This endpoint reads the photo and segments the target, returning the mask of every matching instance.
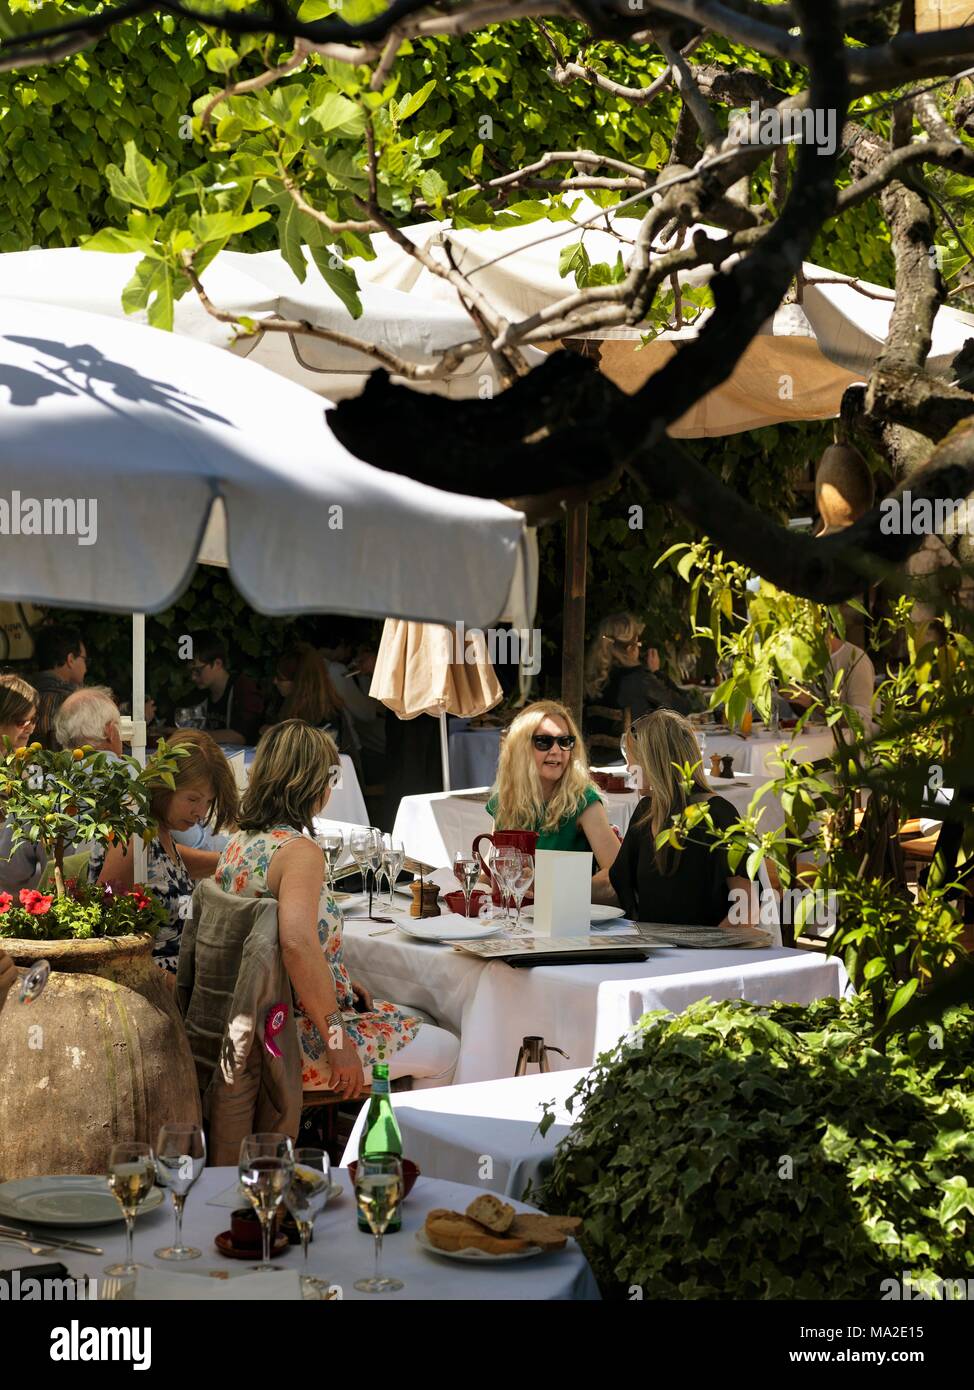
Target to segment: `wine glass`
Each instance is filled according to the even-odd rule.
[[[389,884],[389,905],[390,909],[395,906],[394,895],[396,882],[405,862],[406,854],[403,842],[392,842],[391,837],[385,837],[387,844],[383,851],[383,865]]]
[[[271,1233],[274,1215],[284,1199],[293,1176],[294,1164],[293,1146],[290,1138],[278,1133],[263,1133],[249,1136],[242,1141],[238,1166],[239,1178],[248,1199],[255,1209],[261,1225],[262,1243],[262,1263],[253,1268],[259,1272],[273,1271],[276,1267],[270,1263]]]
[[[375,1264],[373,1276],[356,1281],[354,1285],[357,1291],[376,1293],[397,1291],[405,1287],[401,1281],[381,1274],[381,1256],[383,1235],[401,1203],[403,1188],[402,1164],[394,1155],[378,1155],[371,1158],[360,1158],[356,1169],[355,1190],[358,1208],[375,1236]]]
[[[463,889],[465,901],[465,916],[470,917],[471,894],[479,878],[480,868],[478,860],[469,854],[459,850],[455,855],[454,872]]]
[[[523,900],[534,882],[535,864],[533,857],[529,854],[520,851],[511,882],[511,890],[516,906],[516,918],[513,930],[515,935],[520,934],[520,923]]]
[[[331,1179],[331,1169],[328,1154],[322,1149],[311,1147],[301,1147],[294,1152],[294,1173],[285,1199],[288,1210],[297,1224],[304,1254],[304,1272],[307,1277],[308,1263],[308,1249],[316,1216],[324,1209],[330,1195]]]
[[[322,850],[325,858],[327,874],[327,887],[329,895],[334,892],[334,873],[345,846],[344,832],[327,832],[315,837],[317,843]]]
[[[373,831],[369,828],[356,828],[350,832],[348,844],[352,856],[362,872],[363,888],[367,887],[367,879],[370,858],[373,842]]]
[[[160,1130],[156,1147],[156,1170],[159,1184],[171,1191],[175,1222],[174,1244],[155,1251],[155,1256],[160,1259],[178,1261],[199,1258],[202,1252],[198,1249],[185,1246],[182,1240],[183,1211],[186,1197],[204,1169],[206,1160],[206,1143],[201,1127],[194,1124],[165,1123]]]
[[[510,881],[515,869],[517,850],[511,846],[501,846],[495,848],[490,857],[490,864],[491,870],[500,890],[501,904],[504,910],[504,920],[506,926],[510,924],[509,898],[511,890]]]
[[[122,1210],[126,1229],[127,1245],[125,1262],[106,1267],[104,1273],[114,1277],[135,1276],[138,1270],[133,1257],[133,1238],[134,1222],[139,1208],[145,1201],[155,1185],[156,1169],[151,1146],[140,1141],[114,1144],[109,1159],[108,1184]]]

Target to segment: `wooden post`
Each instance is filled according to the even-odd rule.
[[[562,700],[581,724],[584,674],[587,548],[588,503],[570,504],[566,515],[562,651]]]

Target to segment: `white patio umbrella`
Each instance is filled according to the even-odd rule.
[[[226,517],[227,558],[233,581],[252,605],[264,613],[326,612],[487,626],[510,604],[512,583],[531,573],[522,515],[499,503],[450,494],[364,464],[347,453],[329,431],[322,399],[252,363],[197,342],[101,316],[8,299],[3,303],[0,354],[0,523],[6,563],[0,575],[0,598],[136,613],[133,635],[133,715],[144,707],[144,614],[165,608],[186,588],[215,505]],[[136,717],[132,747],[144,749],[145,723]]]

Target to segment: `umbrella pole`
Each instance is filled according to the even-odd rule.
[[[586,590],[588,505],[584,502],[569,505],[565,526],[565,554],[563,608],[562,700],[580,724],[582,717]]]
[[[449,792],[451,788],[449,756],[448,735],[447,716],[445,712],[439,715],[441,760],[443,787],[444,792]]]
[[[141,613],[132,613],[132,754],[143,767],[146,759],[145,686],[145,615]],[[137,837],[134,842],[134,879],[136,883],[145,881],[146,867],[146,848],[141,837]]]

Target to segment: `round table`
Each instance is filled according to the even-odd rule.
[[[373,1301],[379,1309],[391,1300],[595,1300],[600,1297],[593,1275],[577,1244],[570,1240],[565,1249],[526,1260],[488,1266],[460,1262],[424,1251],[414,1237],[433,1207],[461,1211],[485,1189],[420,1176],[404,1206],[402,1231],[386,1237],[383,1246],[383,1271],[401,1279],[405,1287],[400,1292],[372,1295],[355,1290],[354,1281],[373,1273],[373,1240],[357,1229],[355,1201],[348,1170],[336,1169],[333,1177],[344,1189],[318,1217],[309,1256],[309,1272],[341,1288],[343,1299]],[[177,1263],[154,1259],[153,1250],[171,1242],[174,1223],[169,1199],[155,1210],[137,1218],[134,1241],[135,1261],[157,1271],[188,1277],[206,1275],[215,1269],[230,1277],[250,1272],[255,1261],[234,1261],[221,1256],[214,1247],[214,1236],[229,1228],[232,1208],[245,1205],[234,1193],[237,1177],[234,1167],[207,1168],[186,1199],[184,1241],[202,1250],[201,1259]],[[108,1226],[60,1231],[65,1236],[104,1248],[102,1257],[64,1251],[33,1258],[24,1246],[0,1245],[0,1269],[62,1261],[73,1278],[96,1278],[102,1285],[104,1267],[125,1257],[124,1227],[119,1223]],[[303,1272],[301,1246],[291,1247],[273,1263],[281,1268]],[[535,1210],[521,1202],[511,1202],[519,1211]],[[228,1205],[212,1205],[213,1198],[225,1198]]]

